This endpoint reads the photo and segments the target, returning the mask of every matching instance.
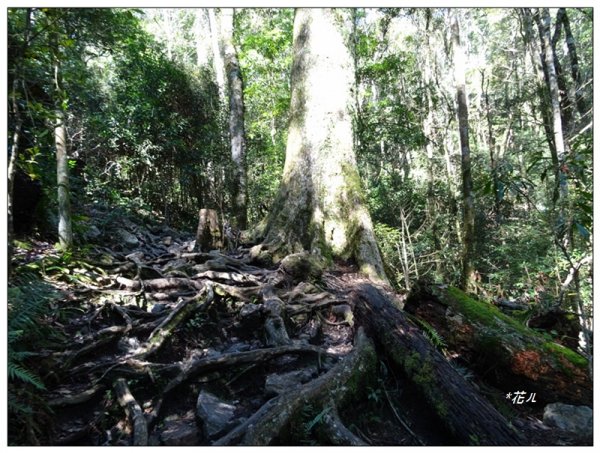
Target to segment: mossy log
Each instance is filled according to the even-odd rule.
[[[524,441],[519,433],[513,429],[504,417],[468,383],[434,347],[418,328],[411,323],[403,312],[394,307],[392,300],[374,286],[367,283],[359,283],[352,288],[351,299],[355,307],[356,322],[365,327],[368,333],[374,337],[394,364],[400,367],[421,391],[427,401],[460,444],[465,445],[525,445]]]
[[[536,394],[536,401],[541,404],[559,401],[579,405],[592,405],[592,384],[587,372],[587,359],[568,348],[552,341],[510,316],[505,314],[492,304],[473,299],[457,288],[437,286],[419,290],[409,297],[405,308],[434,326],[446,343],[466,361],[485,373],[483,377],[504,391],[524,391]]]

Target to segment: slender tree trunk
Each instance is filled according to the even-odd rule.
[[[8,201],[7,227],[8,237],[8,249],[7,264],[8,274],[10,277],[12,270],[11,266],[13,251],[14,225],[13,218],[14,206],[13,208],[14,180],[16,172],[16,166],[19,149],[18,147],[21,134],[22,120],[19,110],[16,94],[19,80],[16,77],[13,81],[13,86],[11,96],[11,104],[14,121],[15,122],[10,152],[10,156],[8,166],[8,179],[7,183]]]
[[[552,54],[556,75],[557,82],[559,90],[561,111],[563,127],[563,131],[570,131],[573,121],[573,109],[575,104],[575,100],[569,97],[569,92],[561,64],[556,52],[556,48],[561,36],[561,26],[562,20],[558,15],[555,23],[554,34],[551,34],[551,42]],[[550,32],[550,17],[548,14],[548,29]]]
[[[14,225],[13,217],[14,207],[14,181],[16,170],[19,151],[19,142],[21,135],[22,123],[23,123],[17,99],[18,87],[22,77],[22,67],[29,42],[29,36],[31,21],[31,8],[25,9],[25,23],[23,35],[23,44],[21,48],[15,68],[11,94],[11,112],[13,116],[14,127],[7,172],[7,192],[8,198],[7,205],[8,209],[7,218],[7,238],[8,242],[7,263],[8,276],[10,276],[12,270],[11,266],[13,251]]]
[[[557,17],[557,22],[560,17],[565,33],[565,40],[569,57],[571,69],[571,74],[575,87],[575,103],[580,116],[584,116],[586,112],[586,103],[582,91],[581,93],[582,85],[581,74],[579,68],[579,60],[577,54],[576,44],[571,31],[569,19],[565,8],[560,8]]]
[[[566,147],[560,103],[560,96],[558,83],[554,60],[554,54],[552,50],[550,34],[550,24],[551,20],[548,8],[540,8],[533,17],[538,21],[545,60],[545,64],[547,75],[547,83],[550,96],[553,123],[553,135],[556,148],[557,168],[555,168],[556,178],[556,185],[558,189],[558,204],[562,204],[561,200],[565,198],[567,194],[567,184],[566,175],[563,170],[563,166],[566,155]]]
[[[331,9],[297,9],[294,23],[293,58],[291,77],[291,98],[290,121],[284,171],[278,194],[267,220],[265,235],[267,241],[288,252],[306,250],[319,253],[330,258],[355,259],[364,273],[373,278],[387,281],[373,231],[371,219],[363,197],[353,144],[353,125],[351,111],[353,101],[354,67],[342,27],[351,28],[351,17],[346,17],[346,11]]]
[[[490,171],[492,179],[492,183],[494,200],[494,207],[493,207],[496,223],[500,223],[500,209],[501,201],[499,189],[499,182],[497,165],[496,144],[493,128],[492,116],[488,90],[489,82],[485,86],[485,75],[482,70],[482,91],[485,101],[487,129],[487,143],[489,151],[490,161]]]
[[[202,8],[195,9],[194,24],[194,32],[196,43],[196,64],[198,68],[204,68],[208,66],[210,62],[210,30],[207,18],[207,10]]]
[[[465,71],[465,56],[460,39],[460,27],[457,13],[453,12],[451,20],[451,28],[454,54],[455,74],[455,81],[457,93],[457,114],[458,118],[461,153],[462,192],[463,204],[462,216],[463,224],[463,247],[461,285],[465,290],[470,291],[474,289],[474,278],[475,270],[473,265],[475,232],[474,225],[474,201],[473,197],[469,140],[468,107],[466,94]]]
[[[234,10],[230,8],[221,8],[220,24],[221,34],[220,47],[224,62],[228,85],[229,105],[229,128],[231,144],[231,156],[233,164],[233,187],[232,193],[234,214],[236,219],[237,227],[242,230],[247,228],[247,186],[246,163],[246,147],[244,125],[244,114],[243,81],[233,40],[233,30]]]
[[[552,118],[549,106],[549,96],[547,92],[547,74],[544,55],[536,52],[534,44],[534,36],[532,23],[533,19],[529,8],[521,8],[519,11],[522,22],[523,34],[523,38],[529,54],[531,58],[531,62],[538,80],[537,88],[539,100],[539,108],[542,118],[543,127],[554,167],[557,168],[558,164],[558,160],[556,152],[556,146],[551,125],[552,123]],[[539,58],[535,57],[539,54]]]
[[[219,47],[219,38],[220,34],[219,27],[216,17],[215,10],[214,8],[209,8],[208,11],[212,52],[213,67],[214,69],[217,85],[219,92],[219,97],[222,105],[226,105],[224,64]]]
[[[60,247],[65,250],[69,249],[73,246],[72,225],[70,198],[70,190],[67,146],[66,135],[65,112],[62,100],[63,98],[61,84],[60,64],[57,57],[55,57],[54,70],[55,74],[55,98],[56,108],[55,113],[56,117],[54,131],[56,151],[57,167],[58,210],[58,234]]]

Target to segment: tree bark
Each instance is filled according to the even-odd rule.
[[[219,97],[222,105],[226,105],[225,96],[225,81],[224,64],[219,45],[219,37],[220,33],[219,29],[219,25],[216,18],[215,9],[209,7],[208,12],[210,30],[210,34],[212,50],[212,55],[213,67],[219,93]]]
[[[343,36],[343,27],[350,26],[350,19],[342,10],[324,9],[297,9],[294,24],[293,62],[291,74],[292,88],[289,131],[283,176],[275,202],[266,222],[265,241],[278,246],[282,251],[280,258],[290,253],[309,250],[330,258],[355,259],[363,272],[373,278],[387,281],[373,231],[371,219],[364,200],[354,152],[351,107],[353,97],[354,75],[353,60]]]
[[[533,21],[531,12],[529,8],[521,8],[519,11],[522,23],[524,43],[528,50],[535,73],[538,81],[537,88],[539,95],[539,108],[542,117],[544,130],[553,163],[556,169],[558,165],[558,161],[552,128],[552,116],[549,106],[549,96],[547,88],[547,74],[545,60],[543,53],[536,52],[534,44],[534,36],[532,22]]]
[[[534,17],[538,23],[542,45],[542,49],[545,60],[545,66],[547,77],[547,84],[550,96],[553,125],[553,136],[556,149],[557,165],[555,169],[556,179],[556,186],[558,190],[558,199],[554,201],[560,203],[561,199],[565,198],[567,194],[567,179],[563,169],[564,160],[566,156],[566,147],[562,116],[561,117],[560,95],[556,71],[554,61],[554,54],[552,50],[550,34],[550,24],[551,20],[548,8],[540,8],[536,13]]]
[[[66,135],[66,117],[63,102],[64,97],[62,94],[60,64],[57,56],[55,56],[54,68],[55,84],[55,98],[56,108],[55,113],[56,117],[54,131],[56,151],[57,167],[58,212],[59,221],[58,226],[58,235],[60,247],[65,250],[69,249],[73,246],[72,223],[70,199],[69,169],[68,164],[68,157]]]
[[[466,94],[465,71],[465,55],[461,43],[458,13],[454,11],[451,20],[451,28],[454,54],[455,82],[457,93],[457,112],[459,127],[461,154],[462,191],[463,205],[462,213],[463,227],[463,244],[462,265],[461,286],[468,291],[474,290],[474,277],[475,271],[473,262],[474,258],[474,244],[475,236],[473,186],[471,171],[471,164],[469,140],[469,130],[468,107]]]
[[[244,114],[243,81],[235,47],[233,41],[233,32],[234,10],[230,8],[222,8],[220,18],[220,48],[227,78],[229,101],[229,129],[231,144],[231,157],[233,165],[233,182],[232,189],[233,209],[238,229],[243,230],[247,228],[247,186],[246,163],[246,147],[244,125]]]
[[[11,112],[13,116],[14,126],[7,173],[7,188],[8,200],[7,205],[8,209],[7,218],[8,247],[7,256],[7,275],[11,276],[11,266],[13,251],[13,243],[14,227],[13,220],[14,180],[17,168],[17,164],[19,151],[19,143],[21,135],[22,119],[17,99],[18,84],[22,79],[22,67],[29,42],[29,36],[31,21],[31,8],[25,9],[25,23],[23,35],[23,42],[14,71],[11,95]]]
[[[497,410],[480,395],[476,391],[431,344],[418,328],[408,321],[405,314],[393,306],[393,302],[372,284],[360,283],[352,287],[350,298],[354,304],[357,322],[365,327],[367,333],[374,337],[393,363],[402,369],[421,391],[428,402],[461,445],[524,445],[524,441]]]
[[[586,103],[582,91],[581,93],[582,85],[581,74],[579,68],[579,60],[578,58],[575,40],[571,31],[569,19],[565,8],[560,8],[557,16],[557,20],[561,20],[565,33],[565,40],[567,47],[571,69],[571,75],[575,85],[575,97],[577,109],[582,118],[586,112]]]
[[[220,249],[223,245],[221,230],[221,225],[219,225],[218,215],[216,210],[202,208],[199,212],[199,219],[196,237],[196,249],[202,252],[207,252],[216,249]]]

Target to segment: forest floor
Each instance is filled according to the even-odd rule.
[[[124,217],[88,229],[85,258],[72,256],[65,263],[48,243],[31,240],[15,252],[16,270],[40,269],[45,283],[58,291],[56,316],[45,321],[64,341],[38,351],[28,365],[42,377],[47,389],[43,396],[51,415],[37,420],[46,426],[35,438],[44,445],[216,445],[261,443],[265,436],[253,425],[262,423],[260,415],[295,392],[301,394],[332,374],[354,350],[357,327],[340,276],[346,283],[359,278],[351,264],[341,263],[318,278],[302,278],[281,266],[264,267],[251,260],[250,248],[236,246],[227,251],[196,252],[193,236],[161,225],[144,225]],[[284,421],[283,428],[267,439],[269,444],[457,445],[411,382],[381,354],[377,355],[376,369],[357,400],[337,405],[339,414],[316,409],[308,399],[298,411],[301,417]],[[505,416],[527,441],[527,445],[582,445],[592,440],[575,439],[540,422],[543,408],[524,405],[505,410]],[[502,393],[468,370],[470,381],[487,397],[502,398]],[[89,219],[101,219],[108,213],[90,209]]]

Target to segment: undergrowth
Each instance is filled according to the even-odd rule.
[[[33,272],[25,272],[13,278],[8,289],[8,323],[7,346],[8,395],[9,443],[23,445],[37,445],[51,414],[50,408],[45,404],[41,395],[45,388],[45,384],[35,368],[35,352],[48,346],[60,339],[60,334],[50,327],[51,316],[57,310],[55,303],[59,296],[59,292]]]

